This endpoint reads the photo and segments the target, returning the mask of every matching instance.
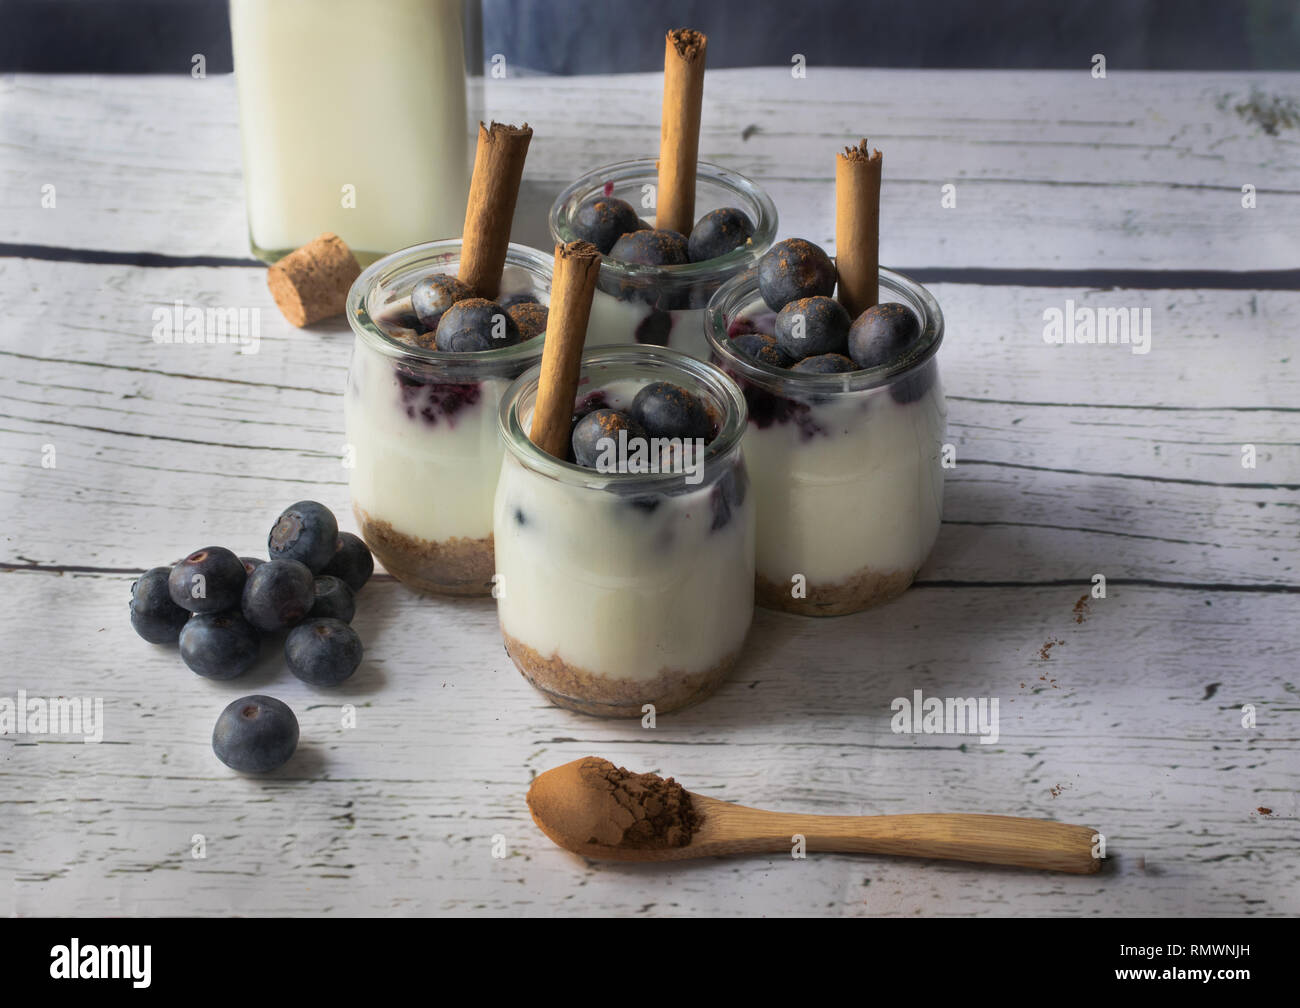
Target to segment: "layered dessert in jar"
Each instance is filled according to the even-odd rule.
[[[887,269],[879,269],[879,302],[853,319],[836,300],[836,264],[812,243],[794,239],[777,244],[754,270],[729,282],[717,293],[708,312],[707,335],[714,361],[740,384],[749,410],[746,450],[758,506],[756,600],[764,607],[807,615],[839,615],[893,599],[909,586],[936,542],[941,520],[946,409],[935,356],[943,337],[943,319],[937,302],[921,284]]]
[[[523,374],[500,403],[499,422],[505,449],[495,507],[498,613],[507,651],[522,674],[554,704],[602,716],[641,717],[646,703],[662,714],[706,697],[726,676],[742,647],[753,615],[755,504],[740,446],[747,427],[745,403],[737,387],[716,368],[669,350],[633,347],[584,349],[567,460],[551,456],[529,440],[541,369]]]
[[[463,244],[457,239],[419,244],[373,264],[355,281],[348,298],[348,317],[357,336],[344,400],[353,508],[363,538],[389,572],[416,590],[459,595],[489,595],[493,587],[493,501],[503,453],[497,430],[497,407],[511,382],[540,360],[550,291],[552,257],[522,246],[509,244],[495,299],[480,298],[457,278]]]
[[[604,166],[587,173],[563,191],[550,210],[550,232],[557,243],[585,239],[598,247],[603,256],[591,317],[591,342],[667,346],[703,360],[709,358],[704,333],[704,308],[722,284],[752,266],[770,246],[777,230],[777,212],[769,196],[744,176],[708,162],[697,162],[694,186],[697,219],[685,234],[667,227],[655,228],[656,158],[642,158]]]
[[[603,257],[591,311],[592,343],[634,343],[670,347],[704,360],[709,354],[703,335],[703,310],[722,283],[753,265],[774,241],[778,219],[772,200],[748,178],[699,159],[699,137],[703,99],[707,36],[685,27],[667,32],[665,39],[663,108],[659,157],[620,162],[589,171],[562,192],[550,211],[550,229],[555,242],[587,241],[596,247]]]

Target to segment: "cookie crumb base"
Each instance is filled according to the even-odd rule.
[[[662,671],[651,679],[618,679],[594,673],[570,664],[556,654],[547,657],[505,632],[503,627],[502,634],[507,652],[522,675],[555,705],[587,715],[616,718],[641,718],[643,704],[654,704],[656,715],[682,709],[706,698],[723,682],[735,662],[738,652],[729,655],[712,667],[701,672]]]
[[[434,542],[407,535],[394,529],[390,523],[373,518],[355,505],[353,509],[363,539],[386,570],[408,587],[421,592],[460,596],[491,596],[495,565],[493,537],[477,538],[455,537]]]
[[[770,581],[760,573],[756,575],[755,590],[755,604],[767,609],[807,616],[834,616],[850,614],[888,602],[902,595],[914,580],[915,572],[910,570],[882,572],[869,568],[865,568],[844,581],[835,584],[807,583],[807,598],[796,598],[791,596],[792,584]]]

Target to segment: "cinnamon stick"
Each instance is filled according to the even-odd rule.
[[[574,403],[580,375],[580,364],[601,258],[597,247],[583,240],[555,246],[550,305],[538,387],[529,436],[533,443],[552,456],[565,460],[568,452]]]
[[[673,29],[666,34],[664,88],[658,180],[656,227],[689,235],[695,219],[695,189],[707,40],[703,33],[690,29]]]
[[[458,278],[470,286],[478,296],[493,300],[497,297],[511,231],[511,226],[528,147],[533,131],[526,123],[521,127],[493,122],[486,128],[480,121],[475,161],[467,205]]]
[[[852,320],[878,302],[879,254],[879,221],[882,157],[879,150],[870,151],[864,138],[857,146],[847,148],[836,156],[836,260],[838,272],[838,299]]]

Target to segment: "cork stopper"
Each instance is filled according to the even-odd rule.
[[[361,272],[359,264],[346,244],[336,234],[325,232],[307,244],[292,252],[268,268],[267,282],[272,296],[286,320],[296,327],[303,327],[344,312],[347,294],[353,282]]]

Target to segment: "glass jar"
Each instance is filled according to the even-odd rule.
[[[935,357],[943,337],[943,318],[938,304],[927,289],[899,272],[879,270],[880,302],[899,301],[916,313],[922,331],[904,358],[887,365],[843,374],[803,374],[760,362],[731,349],[730,338],[745,332],[773,332],[775,317],[760,296],[754,271],[735,278],[717,292],[707,312],[706,333],[715,363],[740,383],[748,406],[747,454],[758,504],[756,600],[760,606],[799,614],[829,616],[854,612],[897,597],[909,586],[934,545],[940,528],[943,487],[942,449],[947,415]]]
[[[425,243],[393,254],[367,268],[351,286],[346,311],[356,336],[345,398],[347,453],[353,508],[362,536],[389,573],[416,590],[457,595],[491,595],[493,567],[492,505],[503,452],[497,433],[496,408],[510,382],[541,359],[544,335],[513,346],[479,352],[453,353],[427,349],[390,334],[391,320],[401,318],[415,282],[432,273],[457,273],[462,241],[456,239]],[[528,292],[548,304],[553,257],[513,243],[508,249],[499,299]]]
[[[641,717],[646,703],[662,714],[705,698],[724,680],[741,649],[753,616],[754,503],[740,446],[746,427],[745,405],[738,389],[718,369],[670,350],[624,346],[589,349],[583,352],[577,411],[589,406],[625,407],[642,385],[665,380],[693,392],[705,402],[717,430],[695,472],[602,472],[557,459],[541,451],[528,439],[540,368],[532,368],[513,384],[500,404],[499,426],[506,449],[495,505],[498,613],[506,648],[519,671],[554,704],[583,713],[615,717]]]
[[[745,212],[756,229],[749,243],[717,259],[677,266],[649,267],[603,258],[590,318],[588,345],[634,342],[669,347],[707,361],[708,349],[703,333],[703,313],[709,301],[722,283],[754,264],[771,245],[777,230],[777,211],[770,197],[748,178],[714,164],[698,162],[696,180],[696,219],[715,209],[732,206]],[[577,239],[571,224],[578,207],[592,197],[603,194],[626,200],[653,226],[658,160],[645,157],[604,166],[585,174],[561,193],[550,209],[550,232],[557,244]]]
[[[462,0],[230,0],[231,35],[239,100],[245,188],[252,252],[270,263],[328,230],[339,234],[363,263],[416,242],[461,233],[467,200],[470,158]]]

